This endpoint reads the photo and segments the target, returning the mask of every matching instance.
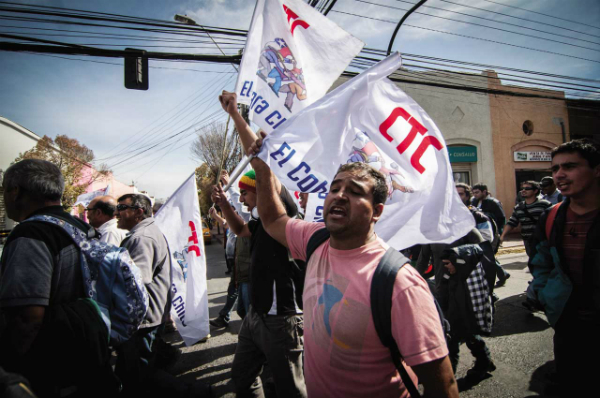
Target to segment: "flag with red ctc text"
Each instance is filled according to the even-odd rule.
[[[172,282],[171,290],[172,294],[172,302],[171,315],[175,322],[179,333],[187,346],[191,346],[209,334],[209,320],[206,273],[206,254],[203,241],[203,231],[198,198],[195,174],[194,172],[175,192],[154,216],[156,224],[167,240],[171,256]]]
[[[388,195],[382,216],[375,226],[375,232],[392,247],[400,250],[416,244],[434,242],[449,243],[463,236],[475,226],[472,215],[456,193],[447,148],[441,133],[433,121],[419,105],[386,77],[401,67],[401,55],[396,53],[340,86],[292,118],[281,128],[269,134],[265,140],[259,157],[267,163],[282,183],[291,191],[310,192],[306,218],[310,221],[322,221],[324,216],[324,201],[336,172],[341,165],[352,162],[365,162],[381,172],[386,179]]]
[[[252,19],[236,85],[236,91],[239,103],[249,105],[250,110],[249,119],[267,133],[279,128],[290,117],[323,96],[352,60],[361,51],[364,43],[351,35],[301,0],[258,0]]]

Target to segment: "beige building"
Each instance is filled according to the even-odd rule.
[[[489,95],[494,155],[496,191],[491,191],[503,203],[507,217],[511,216],[521,182],[529,180],[540,181],[542,177],[550,175],[551,160],[550,155],[552,149],[562,143],[570,140],[568,111],[563,92],[557,91],[525,88],[506,85],[502,85],[495,72],[488,71],[490,89],[508,91],[518,94],[531,94],[557,98],[555,99],[533,98],[496,94]]]

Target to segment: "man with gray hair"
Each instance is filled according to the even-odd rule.
[[[150,368],[155,352],[153,345],[158,330],[167,321],[171,305],[171,260],[166,239],[155,223],[151,202],[147,196],[139,194],[127,194],[119,197],[116,209],[117,227],[130,231],[120,246],[127,249],[135,263],[139,268],[150,299],[148,312],[138,331],[126,342],[119,346],[117,351],[118,355],[115,372],[122,379],[125,396],[132,396],[149,388],[148,382],[154,369]]]
[[[107,243],[117,246],[119,246],[125,237],[127,232],[126,230],[117,227],[116,212],[117,201],[111,196],[100,196],[92,200],[86,208],[88,221],[90,225],[97,229],[100,234],[100,240]]]
[[[49,223],[38,221],[22,222],[35,215],[50,215],[67,221],[82,230],[87,231],[89,226],[65,212],[60,203],[64,188],[64,179],[58,167],[48,161],[36,159],[25,159],[11,166],[6,170],[2,184],[4,201],[8,217],[19,223],[12,231],[6,242],[0,264],[0,365],[8,371],[18,372],[27,376],[36,390],[42,384],[46,390],[50,386],[39,381],[46,377],[32,370],[39,364],[30,362],[35,348],[40,349],[36,339],[47,329],[52,306],[74,302],[84,297],[83,280],[80,264],[79,250],[72,239],[60,228]]]

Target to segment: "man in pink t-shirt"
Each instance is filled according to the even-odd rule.
[[[289,249],[294,258],[305,260],[307,243],[314,232],[326,227],[331,238],[315,250],[307,265],[303,297],[304,321],[305,375],[308,397],[407,397],[408,393],[392,361],[390,352],[380,341],[373,324],[370,303],[370,286],[375,269],[388,247],[374,232],[374,226],[381,215],[388,192],[385,176],[366,164],[357,162],[341,166],[333,180],[324,207],[324,224],[306,222],[288,217],[278,195],[280,183],[261,159],[253,158],[252,164],[257,176],[257,206],[262,224],[271,236]],[[426,283],[412,267],[406,266],[399,271],[394,287],[392,309],[392,333],[412,378],[424,385],[425,396],[446,397],[458,397],[458,392],[438,314]],[[262,139],[254,141],[256,136],[237,112],[236,94],[224,92],[220,97],[221,105],[231,116],[245,148],[252,153],[258,153]]]

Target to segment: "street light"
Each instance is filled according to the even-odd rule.
[[[175,21],[183,23],[190,25],[198,25],[194,20],[186,15],[175,14],[174,19]]]

